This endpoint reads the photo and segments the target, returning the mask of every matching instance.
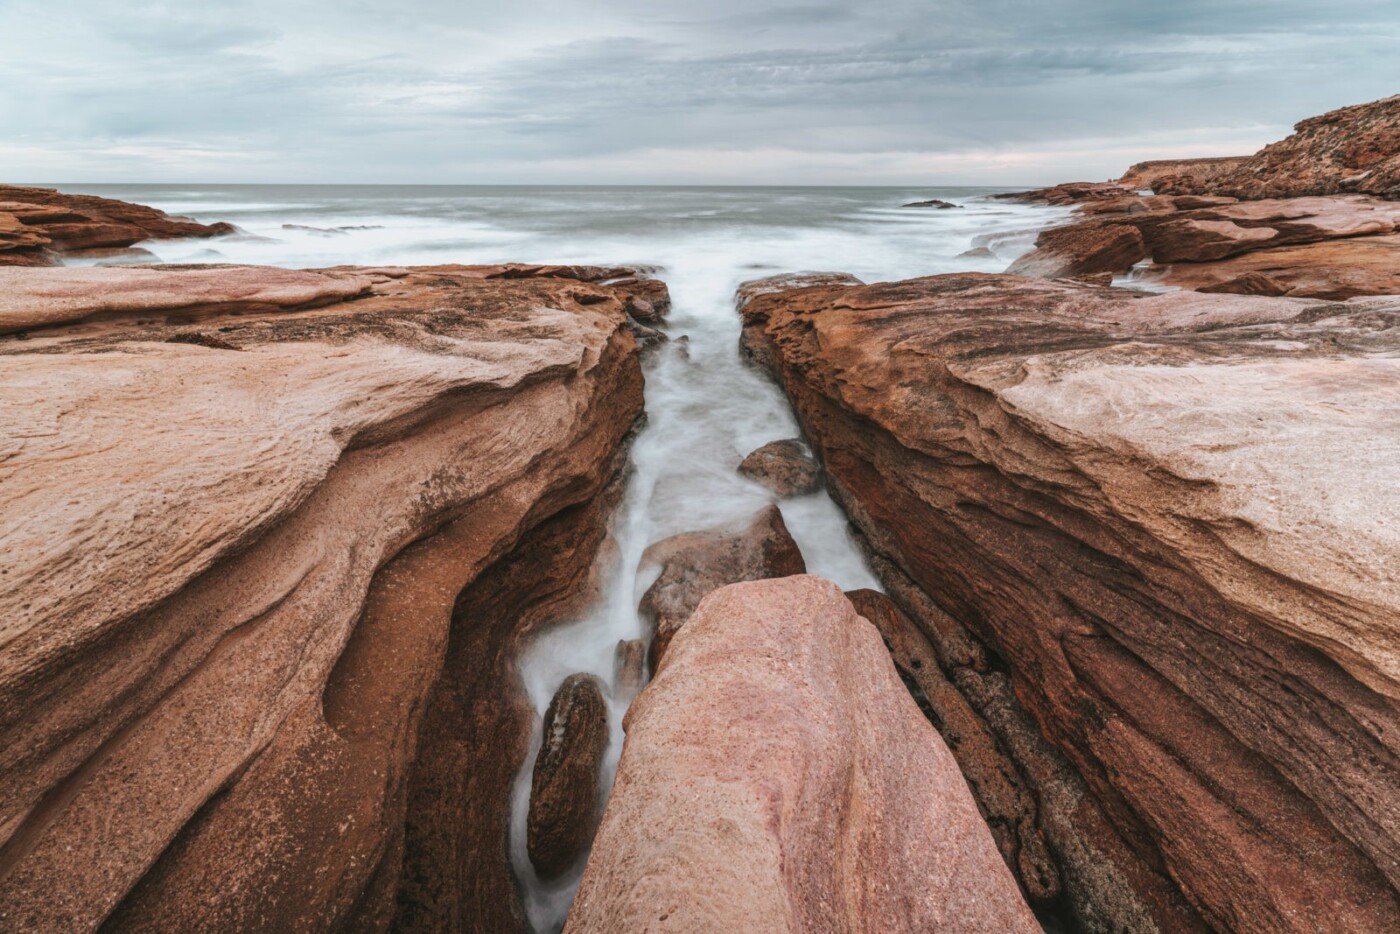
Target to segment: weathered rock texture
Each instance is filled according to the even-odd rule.
[[[1204,184],[1236,170],[1249,161],[1250,156],[1192,158],[1189,159],[1148,160],[1134,164],[1117,181],[1119,185],[1138,190],[1155,189],[1160,180],[1167,177],[1189,175]]]
[[[1351,193],[1371,194],[1391,200],[1400,200],[1400,94],[1379,101],[1346,107],[1300,121],[1290,137],[1269,145],[1227,173],[1205,173],[1189,168],[1176,175],[1157,178],[1152,188],[1161,193],[1211,193],[1251,199]]]
[[[763,445],[745,457],[738,467],[739,473],[763,485],[782,497],[810,494],[820,489],[820,471],[805,444],[798,439],[784,439]]]
[[[235,233],[237,229],[226,223],[204,225],[185,218],[172,217],[154,208],[91,195],[66,194],[51,189],[0,185],[0,266],[51,266],[65,254],[77,251],[127,247],[144,240],[219,236]]]
[[[661,564],[661,574],[642,597],[638,611],[656,625],[647,660],[654,676],[670,642],[708,593],[727,584],[801,574],[807,570],[799,549],[789,533],[777,506],[769,506],[747,523],[673,536],[649,547],[643,555],[643,565]]]
[[[937,648],[943,668],[1042,800],[1041,832],[1059,865],[1075,914],[1118,929],[1211,927],[1247,931],[1390,930],[1400,924],[1400,662],[1399,501],[1394,496],[1400,459],[1400,303],[1389,298],[1328,302],[1180,292],[1156,296],[1017,277],[964,275],[757,296],[743,311],[761,325],[777,373],[827,471],[829,486],[865,535],[891,594]],[[1005,675],[1068,770],[1036,751],[1015,728],[1016,713],[983,673]]]
[[[708,596],[670,648],[662,670],[629,710],[619,774],[566,928],[568,932],[671,931],[1031,932],[1039,930],[1000,858],[951,755],[902,687],[876,632],[828,581],[806,576],[728,586]]]
[[[1249,201],[1191,196],[1153,196],[1104,200],[1084,207],[1077,222],[1046,230],[1037,238],[1036,249],[1015,261],[1007,271],[1018,274],[1057,277],[1107,272],[1124,273],[1146,257],[1154,262],[1143,274],[1176,285],[1227,286],[1226,290],[1254,294],[1343,299],[1358,295],[1389,294],[1395,292],[1394,237],[1400,221],[1400,206],[1370,196],[1346,195]]]
[[[547,274],[490,280],[500,269],[444,267],[415,270],[331,270],[299,279],[296,288],[359,296],[308,311],[246,304],[242,291],[225,309],[210,306],[206,270],[168,271],[159,315],[148,307],[31,331],[28,341],[0,341],[0,404],[6,429],[0,445],[0,541],[6,580],[0,599],[0,925],[7,930],[289,930],[365,928],[514,930],[523,923],[506,847],[510,783],[528,749],[529,712],[515,684],[513,650],[522,633],[581,609],[625,456],[622,445],[641,409],[641,376],[620,290]]]
[[[601,682],[593,675],[575,674],[565,680],[552,699],[543,720],[541,746],[534,765],[527,820],[527,852],[540,878],[555,878],[569,868],[589,846],[600,814],[600,765],[609,740],[608,711]]]

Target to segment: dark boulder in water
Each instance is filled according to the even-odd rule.
[[[960,208],[961,206],[950,202],[938,199],[930,199],[928,200],[918,201],[904,204],[903,207],[910,208],[920,208],[947,209]]]
[[[555,878],[567,870],[589,846],[599,817],[600,782],[599,770],[608,742],[608,715],[601,682],[593,675],[579,673],[566,679],[553,697],[544,718],[542,744],[534,766],[527,823],[527,850],[532,864],[543,879]]]

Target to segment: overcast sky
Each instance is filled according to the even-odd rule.
[[[0,179],[11,181],[522,183],[1031,183],[1115,175],[1138,158],[1245,153],[1283,135],[1303,116],[1400,92],[1400,0],[852,0],[810,4],[736,0],[223,0],[0,0]]]

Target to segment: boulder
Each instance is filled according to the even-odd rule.
[[[1011,264],[1007,271],[1013,274],[1056,278],[1060,277],[1123,272],[1148,256],[1142,235],[1136,226],[1125,224],[1080,224],[1046,230],[1036,239],[1036,249]]]
[[[615,648],[614,659],[614,684],[617,695],[622,698],[629,699],[639,691],[645,682],[645,668],[647,649],[646,642],[640,638],[632,640],[619,640]]]
[[[553,697],[544,716],[541,746],[534,765],[527,817],[527,853],[540,878],[547,880],[560,876],[588,849],[601,812],[600,766],[609,741],[608,712],[601,681],[589,674],[574,674],[565,680]]]
[[[1190,166],[1179,173],[1159,178],[1153,190],[1176,194],[1217,194],[1249,199],[1331,195],[1347,193],[1369,194],[1390,200],[1400,199],[1400,94],[1373,102],[1341,108],[1297,123],[1294,134],[1259,151],[1223,173],[1204,173]]]
[[[800,439],[786,439],[765,444],[748,455],[739,465],[738,472],[775,492],[782,498],[813,493],[821,488],[820,470],[807,447]]]
[[[804,574],[806,569],[800,550],[790,535],[777,506],[768,506],[751,520],[704,531],[679,534],[650,546],[642,557],[643,565],[661,564],[661,574],[642,596],[638,611],[655,625],[648,661],[654,678],[671,640],[684,625],[705,595],[718,588],[731,583]]]
[[[1040,930],[1000,858],[953,758],[901,684],[878,635],[832,583],[803,576],[733,585],[709,594],[670,648],[664,668],[629,710],[618,776],[567,923],[565,932],[666,931],[1036,932]]]
[[[380,275],[354,269],[299,273],[285,281],[280,270],[7,270],[3,296],[38,295],[74,274],[143,275],[140,307],[119,310],[101,285],[86,300],[72,287],[64,313],[35,323],[27,341],[0,340],[3,481],[0,485],[0,550],[5,556],[0,607],[0,927],[27,930],[445,929],[465,918],[486,930],[522,930],[525,921],[508,856],[511,787],[528,751],[531,714],[515,673],[517,646],[535,628],[575,617],[589,604],[594,563],[626,465],[625,443],[642,408],[642,375],[620,295],[603,286],[548,275],[496,280],[471,267],[435,267]],[[233,303],[211,308],[209,272],[239,283]],[[312,311],[278,304],[289,295],[328,301]],[[256,287],[283,298],[243,304]]]
[[[1400,924],[1400,784],[1400,592],[1396,583],[1400,432],[1400,299],[1354,299],[1348,303],[1187,292],[1152,295],[1029,278],[967,274],[864,286],[767,294],[748,304],[809,441],[821,455],[829,486],[868,542],[887,587],[902,586],[901,606],[927,605],[925,630],[954,645],[981,644],[988,675],[1005,672],[1015,693],[989,693],[976,664],[941,659],[952,681],[1012,754],[1046,810],[1041,823],[1074,913],[1114,927],[1267,931],[1390,930]],[[1015,721],[1029,720],[1066,767],[1020,751]]]
[[[912,208],[951,209],[960,208],[961,206],[947,201],[936,199],[918,201],[905,204],[901,207]]]

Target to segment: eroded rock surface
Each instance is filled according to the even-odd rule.
[[[172,217],[154,208],[91,195],[68,194],[49,189],[0,184],[0,266],[52,266],[65,254],[77,251],[128,247],[143,240],[211,237],[237,233],[236,228],[226,223],[204,225],[185,218]]]
[[[531,862],[542,879],[558,877],[583,854],[592,838],[600,813],[600,765],[609,740],[608,713],[601,682],[593,675],[575,674],[566,679],[556,692],[544,716],[541,747],[534,765],[527,821],[527,849]]]
[[[656,626],[647,658],[654,677],[670,642],[708,593],[727,584],[806,573],[805,563],[776,506],[768,506],[750,521],[708,530],[677,535],[650,546],[642,557],[643,564],[661,564],[661,574],[643,596],[638,610]]]
[[[955,647],[970,638],[1008,679],[1068,772],[1018,738],[1007,694],[986,693],[975,663],[940,657],[944,669],[1051,807],[1039,819],[1078,915],[1117,926],[1261,931],[1384,930],[1400,925],[1400,709],[1399,501],[1391,494],[1400,479],[1400,302],[1390,298],[1329,302],[1184,292],[1145,297],[1121,290],[1004,276],[956,275],[885,284],[761,294],[745,306],[828,474],[828,484],[866,537],[887,586],[930,639]]]
[[[1169,193],[1199,193],[1222,194],[1251,199],[1351,193],[1371,194],[1391,200],[1400,200],[1400,94],[1373,102],[1346,107],[1300,121],[1290,137],[1269,145],[1227,173],[1204,173],[1188,168],[1183,173],[1157,179],[1153,190]]]
[[[733,585],[709,594],[668,651],[666,665],[629,710],[618,777],[565,930],[569,932],[663,931],[706,932],[761,931],[1039,931],[977,811],[955,761],[902,685],[874,628],[858,616],[838,588],[825,580],[803,576]]]
[[[0,340],[0,406],[7,429],[0,445],[0,550],[6,555],[0,635],[0,926],[17,930],[156,929],[518,928],[524,924],[506,850],[510,784],[527,751],[530,716],[513,671],[515,645],[526,631],[581,611],[642,397],[635,343],[625,329],[627,293],[542,271],[494,279],[500,268],[442,267],[411,270],[325,270],[295,284],[355,297],[302,311],[264,303],[211,308],[202,270],[143,274],[146,295],[169,294],[95,319],[35,327],[26,341]],[[13,294],[36,294],[75,270],[33,270],[34,283],[7,278]]]

